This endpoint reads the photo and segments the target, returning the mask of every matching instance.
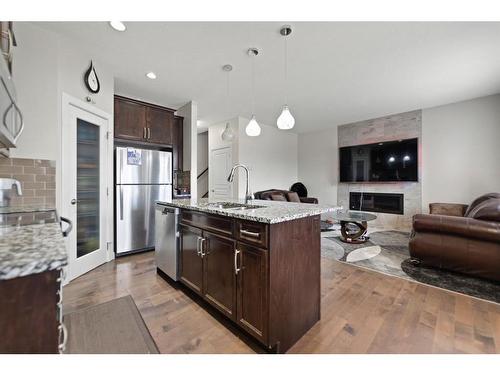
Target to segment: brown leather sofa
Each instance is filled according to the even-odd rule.
[[[303,197],[299,197],[297,193],[295,192],[285,190],[273,189],[261,191],[254,194],[255,199],[269,200],[284,201],[300,203],[307,203],[318,204],[318,198]]]
[[[473,201],[469,206],[449,204],[430,204],[430,214],[418,214],[413,217],[413,228],[409,245],[410,254],[413,260],[423,265],[435,267],[495,281],[500,282],[500,193],[490,193],[482,196]]]

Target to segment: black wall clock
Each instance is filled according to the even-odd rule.
[[[84,76],[84,81],[85,85],[90,92],[96,94],[100,91],[100,83],[92,61],[89,67]]]

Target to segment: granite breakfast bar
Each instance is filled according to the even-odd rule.
[[[179,208],[180,212],[179,238],[180,242],[179,281],[195,295],[195,299],[208,308],[214,308],[237,327],[255,339],[269,351],[284,353],[320,319],[320,214],[331,211],[336,208],[320,205],[257,200],[253,200],[248,204],[235,200],[224,202],[201,200],[175,200],[171,203],[161,202],[156,204]]]
[[[67,254],[59,219],[54,209],[24,207],[20,208],[0,208],[0,298],[2,306],[0,310],[0,331],[2,335],[0,346],[0,353],[58,353],[64,349],[60,344],[60,340],[64,341],[64,330],[62,322],[62,292],[61,277],[62,267],[67,265]]]

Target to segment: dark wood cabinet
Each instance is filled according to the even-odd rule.
[[[172,135],[172,131],[174,124],[174,117],[173,112],[158,108],[154,107],[146,107],[146,118],[147,132],[146,137],[148,142],[160,144],[166,144],[171,145],[173,142]]]
[[[181,239],[181,256],[180,277],[182,282],[188,287],[200,295],[202,294],[203,280],[203,260],[200,251],[200,242],[202,231],[199,229],[189,226],[181,225],[180,231]]]
[[[239,269],[237,279],[238,283],[237,290],[237,320],[240,326],[252,335],[262,341],[267,342],[267,321],[268,301],[267,274],[268,270],[267,257],[267,251],[240,243],[238,243],[238,267]]]
[[[206,232],[203,232],[203,258],[204,262],[203,269],[203,297],[224,314],[229,317],[234,319],[236,310],[236,275],[234,267],[235,253],[235,241]]]
[[[320,317],[320,237],[319,216],[308,217],[275,224],[268,224],[244,220],[187,209],[181,209],[181,283],[198,293],[207,302],[228,317],[243,330],[271,350],[278,352],[286,352]]]
[[[60,289],[60,271],[53,270],[7,280],[0,281],[1,306],[0,311],[0,353],[23,353],[54,354],[59,352],[59,322],[61,311],[58,305],[59,299],[58,293]]]
[[[182,152],[182,136],[176,128],[177,123],[182,121],[182,117],[174,116],[174,110],[120,96],[115,96],[114,103],[114,115],[115,138],[127,141],[144,142],[156,145],[175,148],[175,152]],[[178,160],[177,154],[175,159]]]
[[[121,139],[133,141],[145,141],[147,136],[146,119],[146,107],[136,102],[125,100],[115,98],[114,105],[114,136]]]

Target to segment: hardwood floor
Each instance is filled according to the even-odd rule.
[[[288,353],[500,353],[500,305],[445,291],[322,258],[322,285],[321,320],[290,349]],[[156,272],[153,253],[149,252],[117,259],[94,270],[73,281],[64,288],[64,309],[65,313],[130,294],[135,301],[161,353],[252,353],[263,351],[221,319],[206,311],[173,284],[167,283]]]

